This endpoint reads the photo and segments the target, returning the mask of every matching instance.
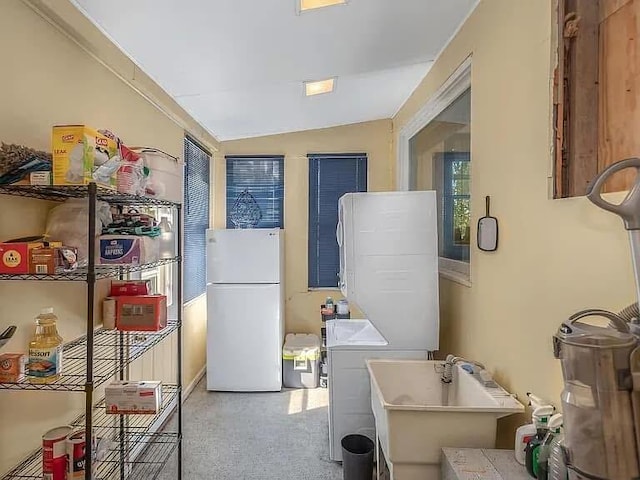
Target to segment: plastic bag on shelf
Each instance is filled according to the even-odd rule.
[[[144,196],[147,182],[148,170],[145,166],[142,156],[122,144],[120,148],[122,162],[117,173],[117,188],[118,192],[133,195]]]
[[[146,176],[145,195],[174,202],[183,203],[184,164],[180,159],[160,150],[150,147],[141,147],[129,147],[129,149],[138,154],[143,158]]]
[[[88,259],[88,240],[89,204],[88,197],[79,199],[70,199],[52,209],[48,215],[45,236],[49,240],[61,241],[66,246],[78,248],[78,266],[86,266]],[[112,223],[112,217],[109,204],[102,201],[97,201],[96,208],[96,226],[93,241],[101,234],[103,226]]]

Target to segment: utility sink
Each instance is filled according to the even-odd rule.
[[[497,418],[524,412],[524,406],[505,390],[496,384],[488,386],[477,377],[464,370],[461,365],[454,365],[451,384],[444,384],[441,380],[444,363],[440,361],[382,360],[367,360],[367,367],[370,375],[372,408],[375,418],[377,442],[384,455],[393,480],[440,480],[441,448],[448,447],[495,448]]]

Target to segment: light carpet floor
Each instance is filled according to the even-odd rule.
[[[301,390],[286,390],[276,393],[222,393],[206,391],[204,381],[200,383],[184,404],[183,480],[342,480],[342,467],[328,458],[328,393],[327,389]],[[177,479],[175,457],[168,462],[158,479],[163,480]]]

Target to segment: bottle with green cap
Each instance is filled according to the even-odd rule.
[[[551,405],[544,405],[535,409],[533,415],[534,423],[536,426],[536,435],[529,440],[525,449],[525,463],[527,471],[532,478],[537,478],[538,466],[537,460],[539,455],[539,450],[543,442],[548,431],[548,425],[550,417],[554,414],[555,408]]]
[[[562,419],[562,414],[555,414],[550,419],[548,425],[548,430],[538,451],[537,459],[534,459],[538,466],[536,474],[537,474],[537,479],[542,480],[548,480],[549,476],[549,461],[552,449],[554,443],[554,439],[560,435],[563,420]]]

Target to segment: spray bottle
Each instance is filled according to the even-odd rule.
[[[515,443],[515,460],[522,465],[525,465],[525,450],[529,441],[536,435],[537,431],[534,418],[532,417],[531,423],[519,427],[516,432]],[[526,393],[529,400],[528,406],[531,406],[534,411],[539,407],[546,404],[538,397],[531,393]]]
[[[568,480],[568,470],[565,461],[565,457],[563,449],[564,441],[564,431],[561,429],[559,434],[555,435],[551,443],[548,464],[548,480]]]
[[[538,466],[537,460],[539,455],[539,450],[543,442],[548,431],[548,425],[550,417],[554,414],[555,408],[551,405],[544,405],[535,409],[533,415],[534,423],[536,427],[536,435],[529,440],[525,449],[525,463],[527,471],[533,478],[537,478]]]
[[[549,480],[550,468],[550,458],[553,446],[560,434],[563,420],[562,419],[562,414],[555,414],[550,419],[548,425],[548,431],[538,451],[539,453],[536,460],[534,457],[534,462],[538,465],[537,474],[537,480]]]

